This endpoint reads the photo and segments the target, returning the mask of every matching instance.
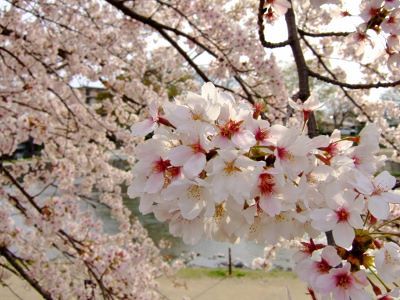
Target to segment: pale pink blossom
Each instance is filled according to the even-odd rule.
[[[364,19],[365,22],[367,22],[371,19],[378,16],[379,13],[383,3],[383,0],[371,0],[366,2],[362,11],[360,17]]]
[[[167,187],[163,194],[163,196],[166,201],[170,201],[176,199],[178,200],[178,206],[180,210],[181,214],[185,219],[192,220],[200,215],[200,213],[204,213],[204,216],[209,217],[213,216],[215,205],[214,199],[211,193],[209,184],[205,181],[199,178],[197,178],[194,180],[183,179],[175,181]]]
[[[221,149],[228,149],[237,148],[247,150],[251,147],[256,144],[256,140],[254,135],[251,130],[247,128],[246,123],[247,119],[251,117],[251,111],[246,107],[241,106],[235,107],[230,104],[224,106],[219,119],[218,120],[218,133],[213,139],[213,145]]]
[[[327,202],[329,208],[325,208],[317,209],[311,212],[310,216],[312,220],[312,226],[315,228],[324,232],[332,230],[334,241],[335,239],[336,244],[344,248],[351,248],[355,235],[354,229],[361,229],[363,226],[363,222],[360,215],[364,206],[361,199],[355,199],[354,193],[350,192],[343,192],[334,196],[333,199],[329,199]]]
[[[390,9],[397,8],[399,7],[400,3],[400,1],[398,0],[384,0],[384,5],[385,7]]]
[[[292,179],[309,167],[310,162],[307,157],[310,151],[317,148],[326,146],[330,143],[328,137],[321,136],[311,139],[308,137],[300,134],[298,129],[294,128],[288,128],[278,125],[271,126],[271,131],[276,132],[276,147],[274,151],[274,154],[276,158],[275,165],[276,168],[282,168]]]
[[[375,265],[379,275],[384,281],[389,282],[393,282],[397,281],[400,277],[400,246],[395,243],[391,242],[387,242],[381,249],[379,249],[375,255]]]
[[[291,8],[291,5],[289,1],[285,0],[266,0],[265,3],[267,6],[268,7],[272,8],[274,12],[276,12],[277,15],[280,16],[284,15],[289,8]]]
[[[364,195],[367,200],[368,204],[368,209],[373,216],[378,219],[387,219],[389,215],[390,208],[388,203],[393,203],[400,204],[400,195],[392,191],[392,189],[396,183],[396,178],[390,175],[387,171],[383,171],[372,180],[361,172],[354,172],[354,178],[352,184],[358,191]]]
[[[389,16],[383,21],[381,26],[384,31],[388,33],[396,34],[397,35],[399,31],[400,25],[400,9],[398,8],[399,2],[398,0],[394,0],[395,6],[397,3],[397,7],[394,10],[390,12]],[[390,1],[386,1],[384,2],[388,2]]]
[[[206,165],[206,155],[210,148],[210,143],[207,139],[202,133],[198,132],[194,132],[183,140],[186,143],[173,148],[168,152],[167,156],[173,166],[182,166],[183,172],[188,178],[192,178],[198,176],[202,172]]]
[[[282,209],[282,203],[281,205],[282,199],[280,195],[279,196],[280,190],[283,187],[274,175],[267,172],[264,172],[259,175],[257,188],[258,186],[258,204],[263,210],[265,212],[272,217],[280,213]]]
[[[142,137],[152,132],[158,127],[159,115],[159,103],[156,101],[152,101],[149,105],[149,114],[150,116],[144,120],[135,124],[131,126],[131,131],[134,136]]]
[[[309,258],[302,261],[295,266],[295,271],[303,281],[306,281],[309,285],[315,289],[319,289],[315,282],[320,275],[328,274],[331,269],[338,266],[343,260],[338,256],[336,249],[332,246],[326,246],[322,251],[319,259],[315,259]]]
[[[323,103],[320,103],[318,99],[315,95],[312,95],[304,102],[300,104],[297,103],[291,99],[288,100],[289,105],[295,110],[300,111],[303,113],[303,120],[306,121],[309,119],[309,116],[312,112],[317,110],[323,106]]]
[[[244,156],[242,156],[240,152],[233,150],[218,150],[219,155],[211,160],[208,166],[208,173],[210,177],[210,183],[212,184],[214,193],[216,198],[216,202],[220,202],[226,200],[231,197],[240,204],[243,204],[246,199],[249,199],[253,187],[256,184],[260,170],[264,166],[263,162],[254,161]]]
[[[316,280],[315,284],[318,290],[317,291],[323,294],[327,294],[332,293],[333,298],[336,300],[368,300],[372,298],[368,294],[364,289],[368,284],[367,276],[363,270],[358,271],[354,273],[350,272],[350,263],[345,263],[342,267],[338,268],[334,268],[330,270],[329,274],[319,276]]]

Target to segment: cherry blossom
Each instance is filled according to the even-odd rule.
[[[319,277],[325,274],[328,274],[331,269],[338,266],[342,261],[342,260],[338,255],[335,248],[331,246],[327,246],[322,250],[320,260],[306,259],[300,263],[296,265],[296,272],[302,280],[307,282],[314,289],[318,289],[316,281]]]
[[[362,220],[360,216],[364,205],[360,199],[355,199],[355,194],[349,191],[342,194],[337,194],[331,201],[327,201],[329,208],[316,209],[310,215],[313,221],[312,226],[319,230],[326,231],[332,230],[335,241],[338,245],[344,248],[348,248],[350,247],[355,236],[354,229],[360,229],[363,225]]]
[[[140,122],[134,124],[131,128],[132,134],[136,136],[145,136],[150,133],[154,131],[157,127],[159,120],[159,116],[158,109],[159,111],[159,106],[157,102],[154,101],[149,104],[149,111],[150,117]]]
[[[371,299],[367,292],[363,290],[368,284],[367,277],[364,271],[359,271],[354,273],[350,272],[350,264],[346,263],[343,267],[338,268],[334,268],[330,270],[329,274],[323,275],[318,278],[316,282],[316,286],[318,286],[318,291],[324,294],[332,293],[334,299],[342,300],[359,299]]]
[[[314,111],[320,109],[323,104],[319,102],[317,98],[314,96],[312,96],[303,103],[302,104],[298,104],[292,100],[290,98],[288,101],[289,105],[294,109],[302,112],[304,120],[308,120],[310,113]]]
[[[365,196],[368,202],[368,209],[372,215],[378,219],[386,219],[389,215],[389,203],[400,203],[400,196],[392,191],[392,189],[396,183],[396,179],[392,176],[386,171],[383,171],[372,180],[372,182],[363,174],[359,172],[355,172],[354,178],[355,177],[353,186],[361,193]]]
[[[270,9],[279,16],[283,15],[286,13],[287,9],[291,7],[291,5],[289,1],[285,0],[268,0],[266,1],[267,9]]]
[[[375,257],[375,264],[378,272],[384,281],[390,282],[394,282],[399,279],[400,275],[400,247],[396,244],[392,242],[387,242],[389,243],[385,243],[383,247],[376,252]]]

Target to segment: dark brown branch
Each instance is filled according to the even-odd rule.
[[[205,82],[211,81],[208,77],[200,68],[189,56],[186,52],[186,51],[181,48],[178,44],[178,43],[173,40],[164,30],[158,30],[159,33],[168,41],[189,64],[198,74]]]
[[[160,26],[161,24],[149,18],[147,18],[136,13],[129,8],[123,5],[123,3],[115,0],[105,0],[126,15],[132,18],[150,26],[158,32],[175,48],[204,81],[210,81],[208,77],[205,74],[198,66],[189,56],[178,44],[178,43],[165,32],[166,29],[164,25]],[[173,30],[175,29],[171,28],[167,30]]]
[[[398,179],[397,178],[395,186],[391,189],[394,190],[400,188],[400,180]]]
[[[29,195],[26,191],[19,183],[11,174],[1,163],[0,166],[0,172],[4,173],[5,175],[17,188],[27,199],[36,210],[41,213],[42,211],[42,210],[35,202],[31,195]]]
[[[288,40],[277,43],[273,43],[266,41],[264,33],[264,27],[263,23],[264,15],[264,8],[265,0],[260,0],[259,4],[258,17],[258,22],[257,20],[258,28],[258,33],[260,41],[263,46],[267,48],[275,48],[284,47],[290,44],[290,35],[288,39]]]
[[[313,33],[305,31],[302,29],[298,28],[298,31],[301,36],[319,37],[334,37],[332,36],[339,37],[343,37],[347,36],[352,33],[350,32],[329,32]]]
[[[34,199],[18,182],[12,175],[12,174],[8,172],[0,162],[0,169],[10,180],[17,188],[27,199],[34,207],[39,213],[43,214],[43,210],[35,203]],[[105,286],[101,280],[96,274],[96,273],[89,264],[86,260],[83,261],[88,269],[88,272],[94,277],[100,288],[104,299],[113,299],[113,292]],[[66,241],[68,241],[72,247],[76,250],[77,253],[83,253],[82,248],[78,247],[77,244],[80,246],[84,246],[84,244],[76,239],[72,237],[61,228],[58,232],[58,236]],[[22,212],[20,208],[22,207],[18,201],[18,199],[14,198],[18,205],[17,208]],[[28,279],[23,276],[29,283],[32,283],[28,280],[35,280],[32,278],[28,278]],[[3,248],[0,248],[0,254],[4,256],[2,252],[1,252]],[[44,296],[45,299],[52,299],[51,297],[47,298]]]
[[[15,59],[22,67],[26,68],[29,74],[33,77],[34,77],[34,76],[30,70],[20,58],[19,58],[7,49],[3,47],[0,47],[0,50],[2,50]]]
[[[247,99],[251,104],[255,104],[255,102],[252,95],[246,86],[244,81],[239,77],[241,76],[235,75],[234,77],[235,79],[239,84],[245,93],[247,97]]]
[[[8,250],[7,248],[3,247],[1,248],[0,249],[0,255],[1,255],[6,258],[6,259],[21,276],[22,277],[45,299],[48,300],[52,300],[51,294],[42,287],[40,285],[37,280],[36,280],[28,275],[26,271],[22,268],[16,260],[16,258],[13,253]]]
[[[323,68],[327,72],[331,75],[334,80],[338,80],[336,74],[332,71],[330,69],[324,61],[321,56],[303,36],[302,39],[306,45],[311,51],[315,56]],[[344,87],[340,86],[339,87],[345,95],[355,107],[359,109],[361,113],[365,115],[368,121],[372,123],[373,122],[373,118],[367,113],[361,105],[357,103],[357,102]],[[390,140],[388,139],[384,133],[381,133],[381,135],[394,149],[399,150],[397,146]]]
[[[308,78],[309,77],[307,64],[306,63],[300,43],[299,38],[297,31],[295,16],[293,8],[289,8],[285,16],[286,22],[287,24],[288,34],[290,42],[290,46],[295,60],[297,71],[299,83],[299,94],[298,96],[300,100],[304,102],[309,98],[310,94],[310,90]]]
[[[399,80],[392,82],[381,82],[366,84],[352,84],[333,79],[317,73],[311,70],[311,69],[307,69],[310,76],[318,79],[325,82],[342,87],[352,89],[365,89],[378,88],[383,87],[381,88],[394,87],[400,84],[400,80]]]
[[[290,42],[290,46],[295,60],[298,77],[299,87],[299,91],[297,96],[303,103],[308,99],[310,95],[309,76],[308,69],[300,43],[297,28],[295,16],[294,12],[293,7],[288,9],[285,15],[288,33],[288,39]],[[307,122],[308,134],[311,137],[315,137],[317,134],[317,126],[315,118],[314,113],[311,113]]]
[[[54,24],[70,31],[76,33],[83,35],[81,31],[72,28],[66,25],[67,24],[60,23],[54,20],[48,18],[43,15],[40,15],[39,13],[32,11],[26,9],[21,6],[19,6],[17,1],[14,1],[6,0],[8,3],[16,8],[21,10],[25,12],[26,13],[30,14],[35,17],[44,21],[46,21]],[[5,33],[9,33],[7,30]]]
[[[150,17],[146,17],[137,13],[128,7],[124,6],[122,2],[114,0],[106,0],[106,1],[131,18],[150,26],[160,32],[160,30],[169,31],[173,32],[177,35],[182,36],[186,38],[213,56],[218,58],[218,55],[208,48],[201,43],[197,41],[197,39],[186,33],[182,31],[164,24],[160,23],[156,21]]]
[[[171,31],[178,35],[181,35],[193,41],[203,49],[214,57],[219,57],[208,48],[203,45],[189,35],[185,34],[182,32],[171,27],[164,25],[153,20],[145,17],[136,13],[129,8],[123,5],[123,3],[115,0],[105,0],[109,3],[115,7],[126,15],[151,27],[161,34],[178,52],[189,64],[196,72],[205,82],[211,81],[208,77],[200,68],[189,56],[183,48],[170,36],[168,34],[165,30]],[[239,76],[235,76],[235,78],[245,93],[247,97],[239,94],[239,96],[247,100],[251,103],[254,103],[253,97],[245,86],[243,82]],[[215,86],[236,94],[233,90],[221,85],[215,84]]]

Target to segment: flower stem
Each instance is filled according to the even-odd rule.
[[[368,269],[378,280],[385,288],[387,292],[390,292],[391,290],[379,276],[373,271],[371,267],[368,267]]]
[[[400,217],[397,217],[397,218],[387,221],[383,223],[378,227],[375,229],[377,230],[382,227],[386,225],[396,221],[400,221]]]

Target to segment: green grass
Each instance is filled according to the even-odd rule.
[[[293,272],[277,270],[274,270],[267,272],[260,270],[234,269],[231,276],[229,276],[227,268],[217,268],[213,269],[205,268],[184,268],[179,271],[177,275],[182,278],[188,279],[207,278],[226,278],[230,277],[235,278],[263,279],[270,278],[296,278],[296,276]]]
[[[392,176],[399,178],[400,178],[400,171],[392,171],[390,172]]]

